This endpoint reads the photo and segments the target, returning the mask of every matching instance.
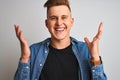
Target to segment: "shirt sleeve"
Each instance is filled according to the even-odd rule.
[[[107,80],[107,78],[104,72],[103,65],[104,64],[99,64],[101,65],[93,66],[91,68],[92,76],[92,80]]]
[[[20,61],[18,65],[17,71],[16,72],[14,76],[14,80],[30,80],[30,62],[26,63],[24,63]]]

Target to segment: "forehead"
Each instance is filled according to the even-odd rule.
[[[48,16],[52,16],[53,15],[57,16],[62,15],[70,15],[71,13],[68,7],[64,5],[59,5],[61,6],[53,6],[49,8],[48,12]]]

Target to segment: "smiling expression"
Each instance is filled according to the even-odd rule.
[[[59,5],[61,6],[56,6],[50,7],[47,14],[46,25],[51,35],[51,38],[59,40],[63,39],[71,37],[70,36],[70,30],[74,21],[72,17],[71,18],[71,13],[68,7],[64,5]]]

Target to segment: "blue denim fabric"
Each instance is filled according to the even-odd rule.
[[[34,44],[30,46],[31,53],[29,62],[27,63],[19,62],[17,71],[16,72],[14,78],[14,80],[39,80],[39,77],[40,75],[45,62],[48,54],[49,52],[49,47],[48,47],[50,43],[50,38],[47,39],[39,43]],[[107,78],[104,72],[103,68],[103,64],[96,66],[92,66],[90,63],[90,54],[88,50],[88,48],[85,42],[78,41],[75,39],[71,37],[72,47],[74,53],[78,61],[79,65],[79,77],[80,79],[78,80],[107,80]]]

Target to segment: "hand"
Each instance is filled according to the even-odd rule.
[[[88,38],[86,36],[84,39],[87,44],[88,48],[90,52],[91,58],[92,58],[97,61],[98,60],[100,60],[99,55],[100,57],[99,52],[99,41],[102,34],[103,23],[101,22],[98,29],[98,32],[91,42],[90,42]]]
[[[28,62],[30,55],[30,51],[27,40],[23,37],[22,32],[22,31],[19,26],[20,25],[14,25],[16,34],[17,37],[20,42],[21,50],[21,54],[22,52],[20,60],[23,62]]]

